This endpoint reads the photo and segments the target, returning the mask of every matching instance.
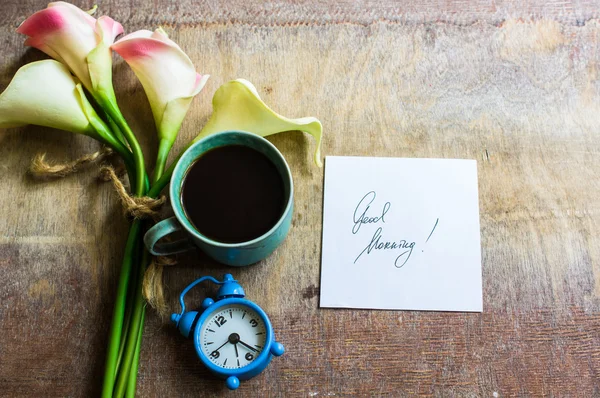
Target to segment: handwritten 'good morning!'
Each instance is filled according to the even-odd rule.
[[[369,255],[375,250],[387,250],[400,252],[395,258],[394,265],[397,268],[402,268],[410,259],[417,242],[407,239],[394,240],[388,241],[383,236],[384,228],[386,221],[386,216],[389,212],[392,206],[391,202],[386,202],[380,210],[370,208],[377,196],[376,191],[368,191],[358,203],[354,211],[352,234],[357,235],[360,231],[362,226],[366,224],[380,224],[372,236],[370,241],[357,256],[354,261],[355,265],[363,255]],[[435,230],[439,221],[437,218],[435,224],[426,241],[427,242]]]

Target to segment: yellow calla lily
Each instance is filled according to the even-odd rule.
[[[213,99],[213,114],[207,123],[192,143],[197,141],[204,137],[214,133],[229,130],[239,130],[251,132],[264,137],[286,131],[299,130],[312,135],[316,141],[316,147],[314,157],[315,162],[320,168],[322,165],[320,151],[322,135],[322,125],[319,120],[313,117],[306,117],[295,119],[287,118],[276,113],[262,101],[255,87],[249,82],[243,79],[237,79],[222,85],[215,93]]]

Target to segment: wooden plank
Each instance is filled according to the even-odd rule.
[[[375,0],[354,1],[350,0],[304,0],[300,1],[286,0],[274,0],[269,2],[237,0],[204,1],[186,0],[161,0],[150,2],[142,0],[107,0],[98,2],[102,13],[111,15],[127,25],[151,23],[169,25],[241,24],[264,25],[295,25],[348,23],[367,24],[379,21],[389,21],[407,23],[439,22],[467,26],[477,22],[498,24],[507,19],[551,18],[560,22],[578,26],[599,17],[599,2],[594,0],[567,1],[559,0],[534,0],[526,2],[515,0],[502,0],[491,2],[483,0],[452,0],[440,1],[434,0],[412,1],[390,0],[381,1]],[[1,23],[15,26],[33,12],[46,6],[46,0],[4,0],[1,5],[3,13],[0,17]],[[91,8],[96,2],[87,0],[72,2],[84,8]]]
[[[176,146],[176,151],[195,135],[210,113],[211,93],[224,82],[241,76],[253,82],[267,103],[286,116],[317,115],[325,126],[324,154],[341,155],[470,158],[478,159],[483,256],[484,314],[333,310],[318,309],[323,172],[311,164],[313,141],[297,132],[270,138],[290,162],[296,186],[296,208],[292,231],[283,246],[261,264],[239,270],[221,267],[199,253],[178,256],[179,265],[165,272],[172,310],[177,310],[176,296],[187,283],[201,275],[234,272],[252,298],[271,315],[278,338],[286,345],[287,353],[274,361],[263,375],[242,384],[240,394],[251,396],[494,396],[596,396],[600,394],[600,176],[600,85],[598,81],[600,50],[597,2],[498,2],[492,7],[486,2],[273,2],[256,5],[236,0],[228,5],[193,2],[125,2],[116,0],[100,3],[100,14],[107,13],[122,21],[129,32],[162,24],[193,60],[199,71],[213,75],[205,89],[194,101]],[[97,182],[95,169],[57,182],[36,183],[23,174],[31,157],[43,150],[53,159],[70,159],[99,148],[92,140],[48,129],[29,127],[1,132],[0,263],[0,389],[8,396],[95,396],[100,386],[112,303],[127,226],[110,185]],[[199,363],[189,342],[150,311],[144,335],[139,381],[139,396],[211,396],[227,394],[222,382],[214,380]],[[43,57],[36,51],[25,49],[14,29],[26,16],[45,5],[44,1],[4,1],[0,18],[0,88],[4,88],[20,65]],[[154,127],[145,94],[127,66],[117,58],[114,79],[122,109],[144,145],[148,160],[155,155]],[[200,304],[202,290],[191,299]]]

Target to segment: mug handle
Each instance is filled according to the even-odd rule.
[[[144,243],[148,251],[155,256],[164,256],[184,252],[196,247],[186,238],[172,242],[162,243],[156,243],[161,239],[166,236],[182,229],[183,228],[175,216],[161,221],[149,229],[144,236]]]

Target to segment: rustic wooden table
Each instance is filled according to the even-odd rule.
[[[600,396],[600,80],[599,2],[536,0],[525,6],[519,1],[317,1],[228,2],[99,0],[99,12],[122,22],[127,32],[162,25],[190,56],[200,72],[213,75],[205,89],[194,101],[176,147],[181,148],[208,118],[212,93],[222,83],[242,76],[255,84],[266,102],[285,116],[319,116],[325,128],[323,154],[413,157],[472,158],[478,160],[483,262],[484,313],[480,314],[319,309],[322,171],[311,164],[312,140],[298,132],[270,138],[290,162],[297,190],[293,227],[286,243],[264,262],[241,270],[221,267],[199,253],[178,257],[180,264],[164,272],[172,309],[176,309],[176,295],[188,282],[202,275],[233,272],[256,302],[266,309],[287,352],[258,377],[241,385],[238,396],[406,396],[416,394],[436,396]],[[57,182],[37,182],[24,174],[31,158],[40,151],[61,162],[99,148],[93,140],[49,129],[28,127],[0,132],[0,273],[0,396],[97,396],[101,382],[110,317],[127,227],[112,187],[98,181],[96,167]],[[213,379],[198,362],[188,341],[150,310],[143,338],[138,393],[141,397],[227,395],[222,382]],[[3,0],[0,6],[0,90],[21,65],[44,56],[26,47],[14,28],[30,14],[46,6],[43,0]],[[115,80],[121,106],[152,159],[155,152],[154,126],[144,91],[128,67],[117,57]],[[94,2],[75,0],[79,6],[90,7]]]

